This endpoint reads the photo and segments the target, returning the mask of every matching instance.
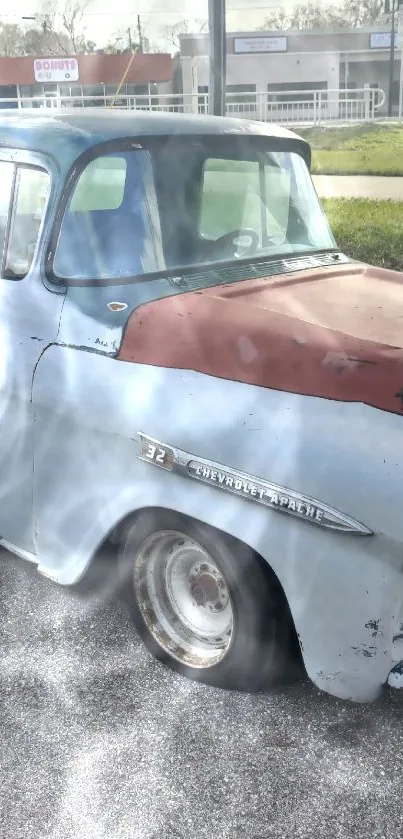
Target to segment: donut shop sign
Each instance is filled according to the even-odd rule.
[[[40,82],[51,82],[78,81],[79,77],[79,73],[78,62],[76,58],[47,58],[35,59],[34,64],[34,71],[35,81]]]

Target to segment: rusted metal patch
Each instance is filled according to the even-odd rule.
[[[124,310],[128,308],[128,304],[123,302],[115,301],[113,301],[109,303],[108,302],[107,306],[109,310],[115,312],[119,312]]]

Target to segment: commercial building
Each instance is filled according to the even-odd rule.
[[[383,90],[387,95],[379,114],[387,112],[388,104],[390,32],[385,26],[367,28],[328,30],[265,32],[238,32],[227,35],[227,91],[230,95],[229,102],[250,103],[263,97],[270,105],[291,99],[296,103],[300,99],[309,111],[309,102],[314,103],[314,91],[321,92],[321,98],[328,96],[331,101],[330,92],[345,90],[348,97],[354,99],[355,92],[366,88],[370,91]],[[208,60],[208,34],[191,35],[187,34],[181,37],[180,50],[184,94],[205,94],[208,90],[209,65]],[[392,96],[393,112],[398,114],[401,58],[402,52],[398,47],[395,53]]]
[[[390,31],[385,27],[327,31],[239,32],[227,35],[227,112],[281,122],[370,119],[388,114],[390,55]],[[180,41],[180,54],[174,59],[168,54],[132,54],[112,55],[100,54],[54,57],[0,58],[0,107],[53,107],[75,105],[105,105],[120,90],[116,104],[125,107],[184,111],[198,113],[206,113],[209,81],[208,34],[182,35]],[[396,40],[392,93],[393,114],[403,114],[401,59],[402,51]]]
[[[45,104],[49,107],[57,107],[61,97],[74,97],[78,105],[82,99],[87,104],[104,104],[104,97],[113,96],[124,78],[120,91],[120,96],[152,96],[169,94],[172,90],[174,63],[169,54],[125,54],[119,55],[93,54],[85,55],[42,58],[29,57],[17,58],[0,57],[0,107],[31,107]]]

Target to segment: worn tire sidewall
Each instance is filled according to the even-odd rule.
[[[206,525],[169,511],[140,513],[125,529],[119,554],[119,574],[125,601],[129,608],[132,619],[141,637],[154,656],[172,669],[191,679],[222,687],[244,690],[258,690],[277,682],[283,674],[286,657],[281,637],[284,633],[284,622],[279,612],[278,595],[268,576],[264,573],[252,551],[244,545]],[[174,659],[158,643],[145,624],[138,603],[133,583],[133,558],[146,538],[156,531],[174,530],[185,534],[201,545],[217,564],[224,576],[230,593],[234,618],[234,628],[232,640],[225,658],[214,666],[204,669],[193,668]]]

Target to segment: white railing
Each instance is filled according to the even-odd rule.
[[[384,105],[386,98],[384,91],[380,89],[361,88],[350,92],[343,89],[297,91],[272,91],[243,98],[239,95],[227,94],[227,113],[239,116],[254,117],[263,121],[298,124],[298,123],[319,124],[323,122],[336,121],[351,122],[375,120]]]
[[[383,89],[371,89],[367,87],[353,91],[339,90],[318,90],[296,91],[271,91],[267,93],[245,94],[227,94],[226,107],[227,115],[270,122],[297,124],[319,124],[333,121],[344,122],[370,121],[380,116],[386,98]],[[15,99],[0,99],[0,109],[9,107],[20,108],[37,108],[44,109],[85,107],[89,106],[116,107],[135,110],[203,114],[208,113],[208,93],[199,94],[129,95],[110,96],[106,95],[92,96],[87,95],[67,97],[57,95]]]

